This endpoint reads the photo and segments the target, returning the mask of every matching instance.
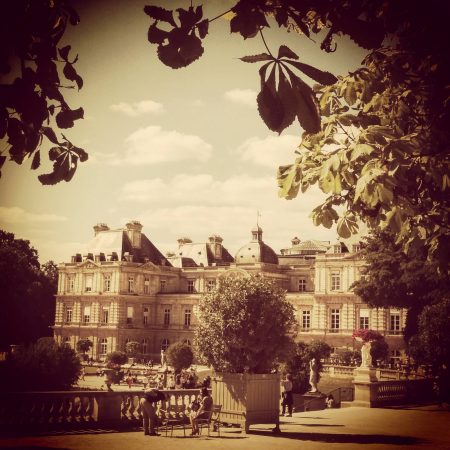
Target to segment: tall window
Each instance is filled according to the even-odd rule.
[[[105,306],[103,306],[102,309],[102,315],[101,319],[103,324],[107,324],[109,321],[109,307]]]
[[[107,338],[101,338],[99,341],[99,352],[101,355],[105,355],[107,353],[107,349],[108,345]]]
[[[160,292],[165,292],[166,290],[166,280],[160,280]]]
[[[71,347],[70,341],[70,337],[64,337],[62,342],[63,344],[64,345],[70,347]]]
[[[69,275],[68,278],[68,291],[70,292],[74,292],[75,288],[75,275]]]
[[[340,310],[338,309],[331,309],[331,332],[338,332],[340,328]]]
[[[109,292],[111,289],[111,275],[109,274],[105,274],[103,279],[104,281],[104,292]]]
[[[149,293],[150,285],[150,278],[146,276],[145,278],[144,276],[144,294],[148,294]]]
[[[162,350],[166,351],[170,344],[169,340],[167,338],[163,338],[165,339],[162,339],[161,344],[161,350]]]
[[[144,307],[143,310],[143,324],[146,325],[149,323],[149,309],[148,307]]]
[[[389,330],[391,334],[399,334],[401,333],[400,320],[400,314],[398,313],[391,313],[390,316]]]
[[[207,291],[210,292],[214,290],[216,286],[216,280],[208,280],[207,283]]]
[[[129,293],[133,293],[134,291],[134,276],[129,276],[128,279],[128,291]]]
[[[306,279],[304,278],[300,278],[298,281],[298,288],[299,292],[306,292]]]
[[[142,353],[145,354],[149,353],[148,352],[148,340],[147,338],[143,338],[141,344]]]
[[[331,289],[332,291],[336,291],[341,290],[341,276],[339,272],[333,272],[331,275]]]
[[[164,325],[169,325],[170,323],[170,316],[171,312],[170,308],[165,308],[164,311]]]
[[[84,307],[83,316],[83,323],[89,323],[90,321],[91,308],[90,306],[86,306]]]
[[[302,313],[302,331],[310,331],[311,327],[311,311],[309,310],[303,310]]]
[[[133,322],[134,309],[133,306],[127,306],[127,324],[132,324]]]
[[[65,322],[68,323],[72,322],[73,314],[73,310],[72,306],[67,306],[65,312]]]
[[[359,313],[359,328],[362,329],[369,329],[369,310],[367,309],[361,309]]]
[[[191,309],[185,309],[184,312],[184,325],[186,326],[190,326],[191,322]]]
[[[185,339],[184,341],[183,339],[183,344],[190,346],[191,346],[191,341],[189,339]]]
[[[194,280],[188,280],[188,293],[194,293],[195,291],[195,289]]]
[[[90,292],[92,291],[93,281],[93,274],[86,274],[85,277],[85,292]]]

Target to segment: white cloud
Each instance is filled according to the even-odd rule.
[[[234,103],[242,104],[243,105],[252,107],[256,107],[256,99],[257,95],[256,91],[249,89],[233,89],[228,91],[224,93],[224,98]]]
[[[276,201],[277,197],[276,181],[272,176],[258,177],[253,177],[246,175],[234,176],[222,181],[216,180],[209,174],[187,175],[179,174],[164,182],[161,178],[131,181],[123,186],[120,199],[127,201],[160,203],[181,202],[192,204],[200,204],[215,205],[219,204],[236,205],[256,201],[261,193],[265,191],[266,195]]]
[[[295,159],[295,151],[300,142],[300,137],[293,135],[284,135],[278,136],[274,135],[270,135],[262,139],[258,137],[253,137],[248,139],[235,150],[242,161],[250,162],[254,164],[270,168],[274,171],[277,170],[278,166],[292,163]]]
[[[121,102],[120,103],[111,105],[110,109],[114,111],[119,112],[131,117],[135,117],[143,114],[150,113],[158,113],[162,112],[164,108],[162,104],[151,100],[144,100],[142,101],[133,103]]]
[[[102,162],[113,165],[120,165],[124,164],[137,165],[149,165],[172,162],[191,161],[206,162],[211,157],[212,151],[212,146],[200,137],[195,135],[184,134],[175,130],[169,131],[164,130],[159,126],[149,126],[144,128],[140,128],[134,132],[125,139],[125,151],[121,154],[117,152],[111,153],[96,152],[94,159],[97,162]]]
[[[63,222],[67,220],[67,218],[63,216],[53,214],[35,213],[29,212],[19,207],[0,207],[0,223],[11,225],[27,224],[50,223],[59,222]]]

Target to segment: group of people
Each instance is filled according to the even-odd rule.
[[[144,397],[140,401],[142,409],[144,435],[157,436],[156,429],[157,422],[156,407],[157,402],[166,400],[165,394],[157,389],[146,390]],[[208,416],[211,412],[213,404],[212,398],[207,387],[202,387],[200,394],[190,405],[189,417],[192,429],[191,436],[199,435],[199,420],[203,418],[208,418]]]

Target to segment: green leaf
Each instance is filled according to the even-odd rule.
[[[157,21],[164,21],[176,27],[176,24],[173,18],[173,12],[157,6],[152,6],[146,5],[144,9],[145,14],[149,15],[149,16]]]
[[[354,161],[363,155],[370,155],[374,150],[375,152],[375,148],[367,144],[356,144],[351,154],[351,161]]]
[[[331,85],[335,84],[338,80],[336,76],[335,76],[329,72],[321,70],[307,64],[302,63],[298,61],[287,60],[283,60],[283,62],[288,63],[292,65],[317,82],[324,85]]]
[[[284,45],[281,45],[279,48],[278,55],[278,59],[282,58],[283,57],[291,58],[296,60],[298,59],[298,55],[294,53],[291,49]]]

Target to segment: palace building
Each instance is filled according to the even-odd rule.
[[[286,296],[295,308],[298,325],[297,341],[325,340],[332,348],[353,348],[352,332],[358,328],[371,328],[384,334],[393,358],[398,358],[405,347],[402,334],[406,318],[406,310],[370,308],[350,290],[352,283],[359,278],[364,261],[361,256],[359,243],[316,241],[302,241],[296,237],[292,241],[292,246],[281,250],[279,255],[263,241],[263,231],[258,225],[253,229],[248,243],[239,249],[234,258],[223,245],[222,237],[212,234],[205,243],[194,243],[187,237],[178,238],[178,251],[164,256],[142,231],[142,225],[137,221],[130,221],[125,228],[111,229],[105,224],[95,224],[93,238],[82,252],[72,256],[71,261],[58,265],[59,273],[54,334],[57,341],[75,347],[79,339],[88,338],[94,343],[89,356],[101,360],[111,351],[124,349],[128,341],[140,342],[142,356],[147,359],[159,358],[160,351],[176,341],[191,343],[197,322],[196,309],[201,293],[215,289],[221,277],[259,273],[273,280],[287,292]]]

